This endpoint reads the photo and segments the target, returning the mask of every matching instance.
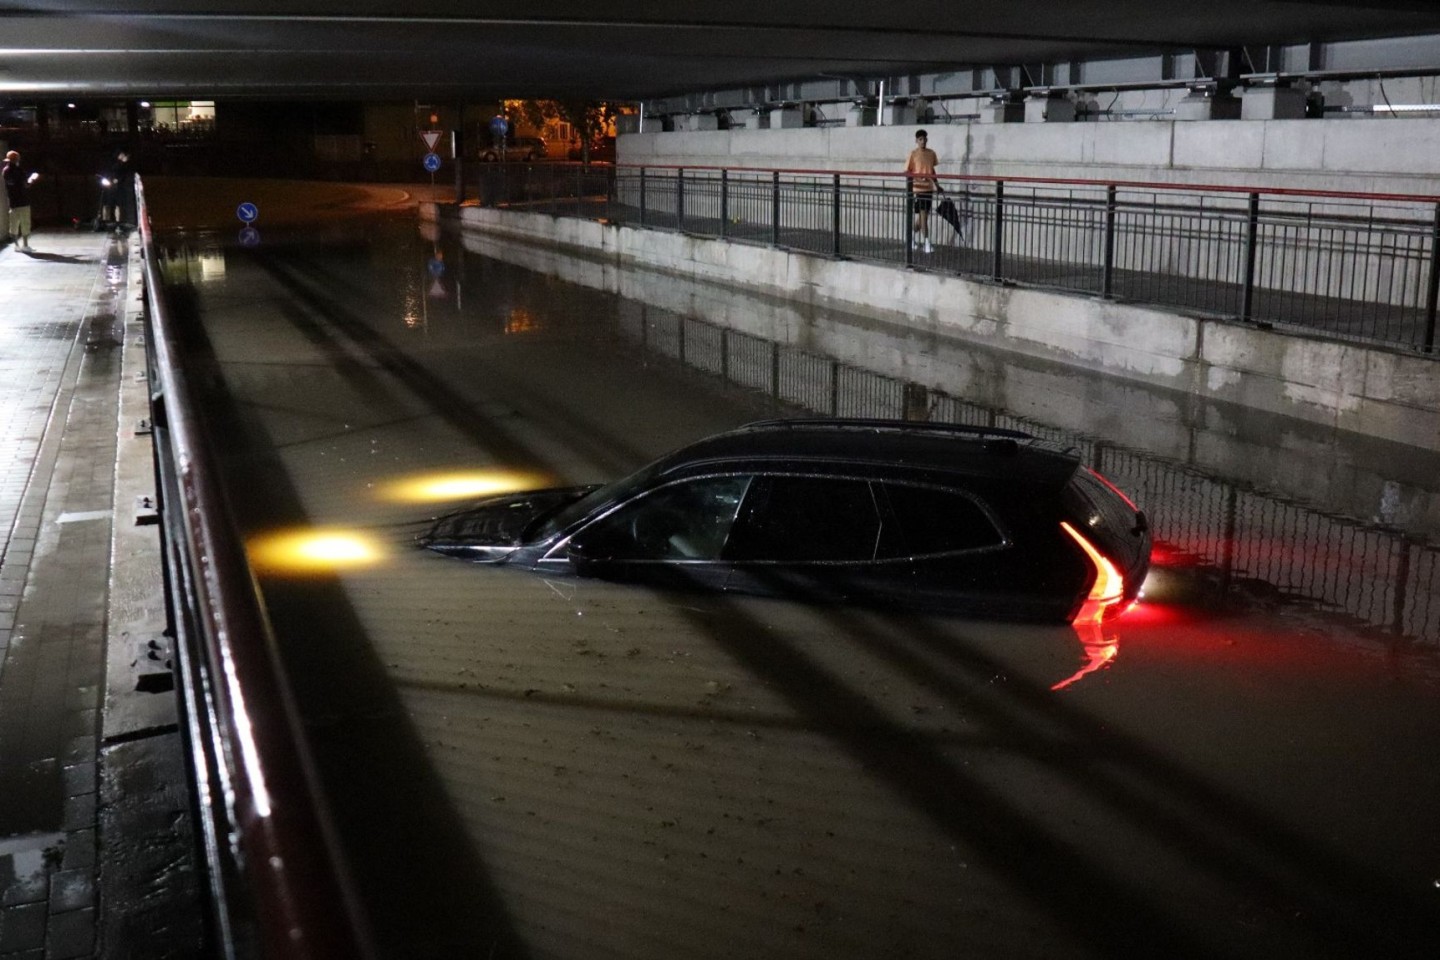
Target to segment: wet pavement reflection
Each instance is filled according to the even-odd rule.
[[[174,240],[167,270],[178,312],[195,320],[188,358],[205,376],[235,504],[354,870],[388,957],[1069,957],[1143,954],[1170,957],[1435,956],[1440,949],[1440,598],[1440,457],[1014,359],[939,334],[615,268],[612,262],[375,221],[301,235],[272,230],[255,250],[195,237]],[[1160,545],[1145,602],[1118,623],[1073,630],[546,579],[460,563],[409,546],[424,518],[489,490],[612,479],[687,441],[762,416],[802,413],[923,418],[1014,427],[1065,440],[1148,510]]]

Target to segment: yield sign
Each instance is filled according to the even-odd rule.
[[[433,152],[437,143],[442,135],[442,131],[436,130],[423,130],[420,134],[426,145],[429,151]]]

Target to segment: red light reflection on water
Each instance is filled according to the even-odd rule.
[[[1051,690],[1060,690],[1105,667],[1116,659],[1119,651],[1119,637],[1114,635],[1107,637],[1101,623],[1093,621],[1077,622],[1072,625],[1081,643],[1087,661],[1075,674],[1051,686]]]

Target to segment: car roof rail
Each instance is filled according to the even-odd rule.
[[[740,426],[739,431],[776,429],[799,427],[812,428],[816,427],[840,430],[891,430],[899,432],[950,434],[961,434],[978,437],[999,437],[1017,440],[1034,440],[1034,435],[1021,431],[1003,428],[941,422],[917,421],[865,418],[778,418],[750,422]]]

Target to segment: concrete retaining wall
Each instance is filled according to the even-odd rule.
[[[919,321],[1005,350],[1358,433],[1432,449],[1440,449],[1440,360],[1344,343],[1303,339],[1217,320],[1200,319],[1156,309],[871,264],[835,260],[756,245],[734,243],[570,218],[465,206],[457,214],[464,228],[543,245],[572,249],[620,268],[637,265],[893,321]]]
[[[940,155],[940,173],[1009,176],[1038,176],[1192,184],[1216,184],[1276,188],[1440,195],[1440,119],[1415,118],[1381,120],[1157,121],[1118,123],[974,123],[929,125],[930,146]],[[833,170],[900,171],[913,144],[916,125],[624,134],[618,140],[618,157],[622,163]]]

